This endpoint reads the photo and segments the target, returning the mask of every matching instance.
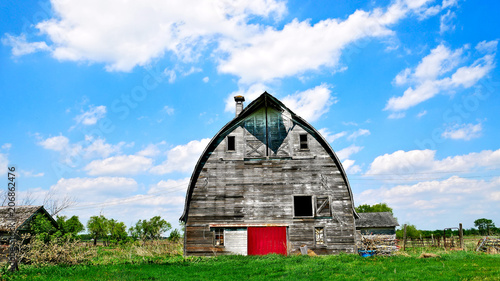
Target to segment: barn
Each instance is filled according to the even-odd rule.
[[[358,216],[354,209],[353,197],[347,176],[337,156],[328,143],[315,128],[288,108],[280,101],[265,91],[244,109],[244,96],[235,96],[236,117],[224,126],[211,140],[195,166],[187,191],[184,210],[180,220],[185,223],[184,252],[185,256],[205,256],[230,254],[257,255],[276,253],[285,255],[297,252],[306,246],[317,254],[352,253],[356,251],[355,240],[355,220]]]

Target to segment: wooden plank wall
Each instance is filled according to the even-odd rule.
[[[196,255],[231,254],[223,248],[213,247],[213,235],[208,224],[288,224],[289,246],[291,251],[298,251],[301,245],[306,245],[319,254],[329,254],[355,251],[354,219],[349,192],[340,171],[323,147],[309,135],[309,150],[301,150],[299,146],[299,135],[307,132],[300,126],[294,123],[289,125],[290,131],[284,140],[282,147],[287,147],[290,157],[278,159],[245,159],[247,146],[244,140],[253,138],[242,125],[229,134],[236,137],[236,151],[232,152],[227,151],[226,140],[222,140],[203,167],[192,194],[186,226],[186,236],[185,255]],[[329,196],[330,206],[333,214],[331,218],[294,218],[293,213],[293,195]],[[325,227],[326,246],[315,247],[314,227]]]

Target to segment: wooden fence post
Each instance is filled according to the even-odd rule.
[[[407,226],[408,225],[404,224],[403,240],[403,251],[405,251],[406,247],[406,234]]]
[[[462,224],[463,223],[459,223],[459,234],[460,248],[463,249],[464,249],[463,231]]]
[[[443,232],[443,244],[445,250],[446,248],[446,229],[444,229]]]

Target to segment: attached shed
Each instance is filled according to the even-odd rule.
[[[372,212],[370,213],[358,213],[359,217],[356,221],[356,230],[359,230],[362,235],[378,234],[385,235],[392,235],[396,233],[396,226],[400,226],[397,221],[391,212]]]
[[[43,206],[29,206],[16,206],[14,214],[15,222],[15,228],[19,234],[25,233],[29,232],[30,228],[30,224],[33,219],[39,214],[43,215],[57,228],[57,223],[52,217],[45,209]],[[12,216],[10,216],[11,212],[10,211],[11,207],[0,207],[0,242],[4,244],[7,243],[11,235],[10,232],[9,225],[12,221]]]
[[[346,173],[334,151],[318,131],[273,96],[266,92],[243,109],[244,96],[235,96],[236,117],[224,126],[212,139],[199,159],[193,172],[187,191],[184,212],[180,220],[185,222],[184,254],[188,256],[205,256],[226,254],[259,255],[271,253],[288,254],[299,251],[299,247],[306,245],[317,254],[352,253],[356,251],[355,240],[355,220],[358,216],[354,209],[353,197]]]

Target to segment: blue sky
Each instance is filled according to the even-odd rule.
[[[281,1],[277,0],[145,1],[85,1],[53,0],[49,1],[5,1],[1,3],[0,88],[1,97],[0,174],[6,176],[6,166],[15,165],[18,171],[18,205],[28,198],[40,205],[48,192],[55,198],[72,197],[78,204],[64,211],[65,215],[79,215],[84,222],[91,216],[100,214],[123,221],[129,226],[138,220],[160,215],[176,225],[183,209],[185,189],[195,163],[210,138],[234,116],[234,95],[245,95],[247,104],[264,91],[268,91],[317,128],[330,143],[342,161],[353,189],[355,204],[389,203],[400,223],[411,223],[422,229],[438,229],[462,224],[471,228],[475,219],[485,217],[500,225],[500,148],[499,144],[500,74],[497,65],[499,4],[495,1],[431,0],[370,1]]]

